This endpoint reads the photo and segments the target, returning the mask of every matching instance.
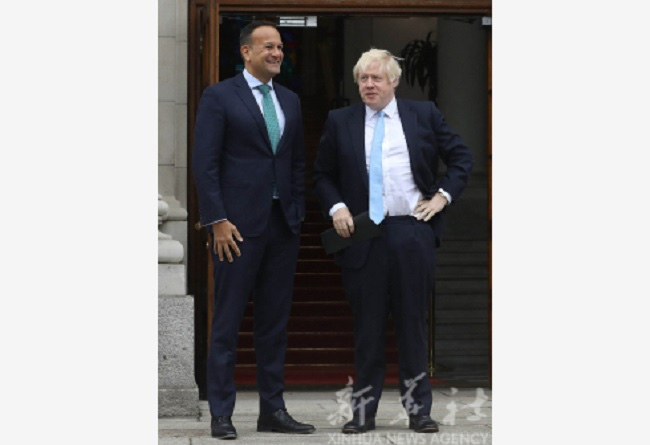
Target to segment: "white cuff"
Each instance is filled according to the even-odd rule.
[[[442,194],[447,200],[447,205],[451,204],[452,200],[452,198],[450,194],[441,188],[439,188],[438,192]]]
[[[332,217],[335,212],[342,208],[346,208],[347,206],[342,202],[336,203],[338,204],[333,205],[329,212],[329,216]]]
[[[220,222],[227,220],[227,218],[222,218],[224,219],[217,220],[207,224],[203,225],[203,227],[207,227]]]

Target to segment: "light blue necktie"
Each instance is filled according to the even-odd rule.
[[[272,150],[275,155],[280,138],[280,130],[274,103],[270,93],[270,85],[263,84],[256,87],[260,90],[263,96],[262,107],[263,105],[263,112],[270,141],[271,141]]]
[[[384,218],[382,184],[382,145],[384,137],[384,112],[380,110],[377,114],[377,120],[374,131],[370,154],[369,171],[369,209],[370,219],[378,225]]]

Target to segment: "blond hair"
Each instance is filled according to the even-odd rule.
[[[358,80],[360,73],[365,72],[372,63],[378,62],[383,70],[388,76],[390,81],[392,82],[401,76],[401,69],[396,59],[389,51],[380,49],[372,48],[362,54],[353,69],[353,75],[355,83],[358,83]]]

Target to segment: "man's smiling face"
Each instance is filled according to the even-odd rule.
[[[274,76],[280,73],[280,69],[283,59],[283,46],[279,32],[275,28],[268,26],[260,26],[254,30],[251,36],[251,45],[246,44],[241,47],[241,52],[245,62],[246,69],[254,76],[262,82],[267,83]]]

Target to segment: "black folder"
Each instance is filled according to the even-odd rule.
[[[371,220],[368,212],[365,212],[353,217],[354,225],[354,233],[348,238],[344,238],[337,234],[333,227],[321,233],[321,238],[322,244],[327,254],[331,254],[356,243],[381,235],[381,228]]]

